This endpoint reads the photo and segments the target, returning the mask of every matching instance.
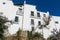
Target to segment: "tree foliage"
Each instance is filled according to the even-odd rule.
[[[36,31],[33,35],[31,30],[30,33],[28,30],[28,40],[37,40],[42,39],[40,40],[45,40],[43,37],[43,35],[37,32]]]
[[[0,38],[1,40],[4,36],[3,33],[4,35],[4,30],[7,30],[8,27],[4,24],[10,21],[8,19],[7,17],[0,16]]]

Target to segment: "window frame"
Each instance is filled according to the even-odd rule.
[[[22,13],[22,9],[20,8],[19,7],[16,13],[17,15],[21,15]]]
[[[32,27],[32,31],[34,31],[34,27]]]
[[[59,22],[57,21],[54,22],[57,24],[59,24]]]
[[[37,12],[37,17],[40,17],[40,13]]]
[[[38,21],[38,25],[41,25],[41,21]]]
[[[34,25],[34,19],[31,19],[31,25]]]
[[[31,16],[34,16],[34,11],[31,11]]]
[[[13,21],[18,22],[19,22],[19,17],[17,16],[15,16],[15,20]]]

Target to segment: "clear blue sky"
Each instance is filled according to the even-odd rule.
[[[60,0],[27,0],[27,4],[30,4],[38,6],[36,7],[38,11],[42,11],[45,12],[49,11],[51,15],[58,16],[60,16]],[[24,0],[14,0],[12,1],[16,4],[21,4],[19,3],[23,4]]]

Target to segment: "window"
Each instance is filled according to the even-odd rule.
[[[56,21],[54,22],[57,24],[60,22]]]
[[[41,25],[41,23],[42,22],[38,21],[38,25]]]
[[[34,16],[34,12],[32,10],[31,12],[31,16]]]
[[[46,17],[46,14],[43,14],[44,17]]]
[[[22,9],[20,7],[17,11],[17,13],[19,16],[22,12]]]
[[[18,22],[18,16],[15,16],[15,22]]]
[[[20,7],[19,9],[19,13],[22,13],[22,9]]]
[[[34,19],[31,19],[31,24],[34,25]]]
[[[32,31],[34,31],[34,27],[32,27]]]
[[[40,13],[37,13],[37,17],[40,17]]]
[[[5,2],[2,3],[5,4]]]

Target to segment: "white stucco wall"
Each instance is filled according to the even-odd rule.
[[[36,11],[35,6],[30,5],[26,4],[24,6],[24,22],[23,20],[24,24],[23,22],[23,28],[24,30],[28,30],[31,31],[31,27],[30,22],[31,24],[30,20],[31,21],[30,19],[31,11]]]

